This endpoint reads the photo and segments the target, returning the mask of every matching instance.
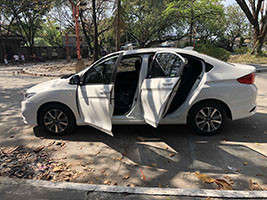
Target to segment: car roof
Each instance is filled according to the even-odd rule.
[[[191,50],[187,50],[179,48],[141,48],[143,49],[126,50],[122,52],[124,52],[124,56],[125,55],[140,54],[153,53],[160,51],[170,51],[178,53],[182,53],[190,55],[196,56],[201,58],[199,53],[195,51]]]
[[[123,52],[123,55],[143,54],[155,53],[159,51],[166,51],[184,54],[191,56],[193,56],[203,60],[213,65],[218,65],[218,64],[222,65],[226,65],[231,66],[231,64],[209,56],[201,53],[196,52],[198,51],[184,49],[178,48],[141,48],[143,49],[139,49],[120,51]]]

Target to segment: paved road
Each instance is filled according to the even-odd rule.
[[[267,164],[266,160],[267,146],[267,74],[258,74],[256,82],[259,89],[258,104],[258,113],[251,118],[233,122],[229,121],[222,133],[212,137],[202,137],[192,134],[185,125],[161,126],[156,129],[149,126],[114,126],[113,130],[115,137],[111,137],[90,127],[79,127],[70,135],[59,138],[46,136],[39,128],[23,125],[20,110],[20,102],[23,98],[22,95],[25,90],[35,84],[51,79],[46,77],[34,77],[13,72],[19,68],[13,67],[0,67],[0,147],[19,145],[25,145],[32,147],[49,144],[53,141],[65,142],[64,146],[51,153],[51,158],[69,163],[69,168],[80,172],[83,175],[72,180],[76,182],[102,184],[106,181],[123,186],[130,184],[138,186],[196,188],[215,189],[216,185],[200,183],[193,173],[197,170],[210,175],[215,178],[221,178],[225,175],[230,176],[235,182],[234,189],[248,190],[248,181],[252,179],[262,185],[267,184]],[[138,136],[146,137],[146,141],[142,142],[137,140]],[[124,175],[130,175],[126,179]]]

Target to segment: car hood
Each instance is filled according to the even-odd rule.
[[[36,93],[48,90],[50,90],[64,88],[68,85],[69,81],[69,79],[63,79],[57,78],[59,79],[56,79],[44,82],[40,84],[34,86],[27,90],[27,93]]]

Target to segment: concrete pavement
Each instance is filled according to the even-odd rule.
[[[226,175],[231,177],[234,182],[234,190],[249,190],[248,182],[251,179],[261,185],[267,185],[267,166],[266,162],[267,148],[267,91],[266,87],[267,81],[267,74],[257,74],[256,83],[259,89],[258,104],[258,112],[254,117],[234,122],[229,121],[222,133],[212,137],[202,137],[192,134],[186,126],[161,126],[157,129],[147,126],[114,126],[113,130],[115,137],[110,137],[90,127],[79,127],[72,134],[59,138],[45,135],[40,129],[23,125],[20,112],[20,102],[23,98],[22,93],[29,87],[40,82],[51,79],[47,77],[35,77],[12,73],[19,68],[11,67],[2,67],[0,71],[0,88],[1,92],[0,101],[0,147],[20,145],[25,145],[31,148],[49,144],[54,141],[64,143],[63,147],[51,152],[51,159],[68,163],[71,170],[79,171],[82,175],[70,181],[81,183],[103,184],[107,179],[113,184],[124,186],[131,184],[141,187],[204,189],[216,189],[215,185],[202,183],[195,177],[193,172],[198,170],[215,178],[221,178]],[[44,189],[25,188],[25,184],[21,186],[6,188],[4,183],[2,191],[12,191],[8,194],[17,194],[17,199],[23,196],[32,195],[41,199],[46,199],[41,193],[49,194],[54,192]],[[64,192],[70,196],[77,194],[70,189],[69,193],[61,190],[55,192],[54,196],[59,198]],[[98,192],[94,192],[91,199],[101,199]],[[137,136],[145,137],[145,141],[138,141]],[[143,179],[140,169],[141,168],[147,180]],[[127,179],[122,178],[127,174],[131,176]],[[76,196],[85,198],[83,193]],[[151,199],[144,195],[141,199]],[[19,187],[18,193],[13,192]],[[119,194],[117,199],[122,199]],[[106,194],[106,198],[111,198]],[[130,195],[129,199],[135,195]],[[164,197],[159,199],[169,199]]]

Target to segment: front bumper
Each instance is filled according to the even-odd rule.
[[[32,103],[34,102],[29,102],[26,100],[27,101],[22,101],[21,104],[23,120],[25,124],[34,125],[38,125],[37,120],[37,108],[36,104]]]

